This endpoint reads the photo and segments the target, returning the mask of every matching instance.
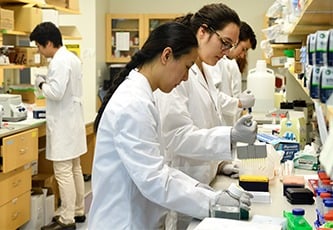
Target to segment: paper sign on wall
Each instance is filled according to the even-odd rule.
[[[130,43],[129,45],[130,37],[130,33],[128,32],[116,32],[116,50],[123,51],[129,51]]]

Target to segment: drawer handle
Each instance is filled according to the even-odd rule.
[[[21,182],[21,179],[18,180],[13,182],[12,184],[14,188],[19,186]]]
[[[14,214],[13,212],[12,219],[12,220],[16,220],[20,214],[19,210],[18,212],[17,210]]]
[[[23,154],[27,151],[25,150],[27,149],[23,148],[19,150],[20,154]]]

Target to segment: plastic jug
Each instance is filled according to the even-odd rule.
[[[266,63],[265,60],[258,60],[256,64],[256,68],[249,70],[247,80],[247,88],[254,94],[255,98],[255,104],[251,111],[255,112],[267,112],[274,109],[274,105],[275,83],[275,78],[274,71],[266,67]]]

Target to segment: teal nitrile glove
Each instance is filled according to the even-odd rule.
[[[256,121],[253,121],[251,115],[245,115],[238,119],[234,126],[231,130],[231,141],[235,143],[236,142],[241,142],[245,143],[252,144],[255,142],[257,134],[257,125]]]

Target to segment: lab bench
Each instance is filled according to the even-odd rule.
[[[303,208],[305,211],[305,217],[308,222],[311,226],[314,226],[314,222],[316,218],[315,204],[309,205],[293,205],[288,202],[285,196],[283,196],[283,185],[279,178],[276,177],[269,185],[269,190],[271,198],[271,203],[252,203],[250,213],[250,219],[255,215],[275,217],[283,218],[283,210],[290,211],[294,208]],[[215,180],[211,184],[216,190],[220,190],[225,189],[232,183],[238,184],[238,180],[225,176],[217,176]],[[317,175],[315,171],[311,171],[298,169],[295,169],[295,175],[302,175],[306,178],[304,180],[317,178]],[[186,230],[194,230],[196,226],[200,223],[200,220],[194,218]]]

